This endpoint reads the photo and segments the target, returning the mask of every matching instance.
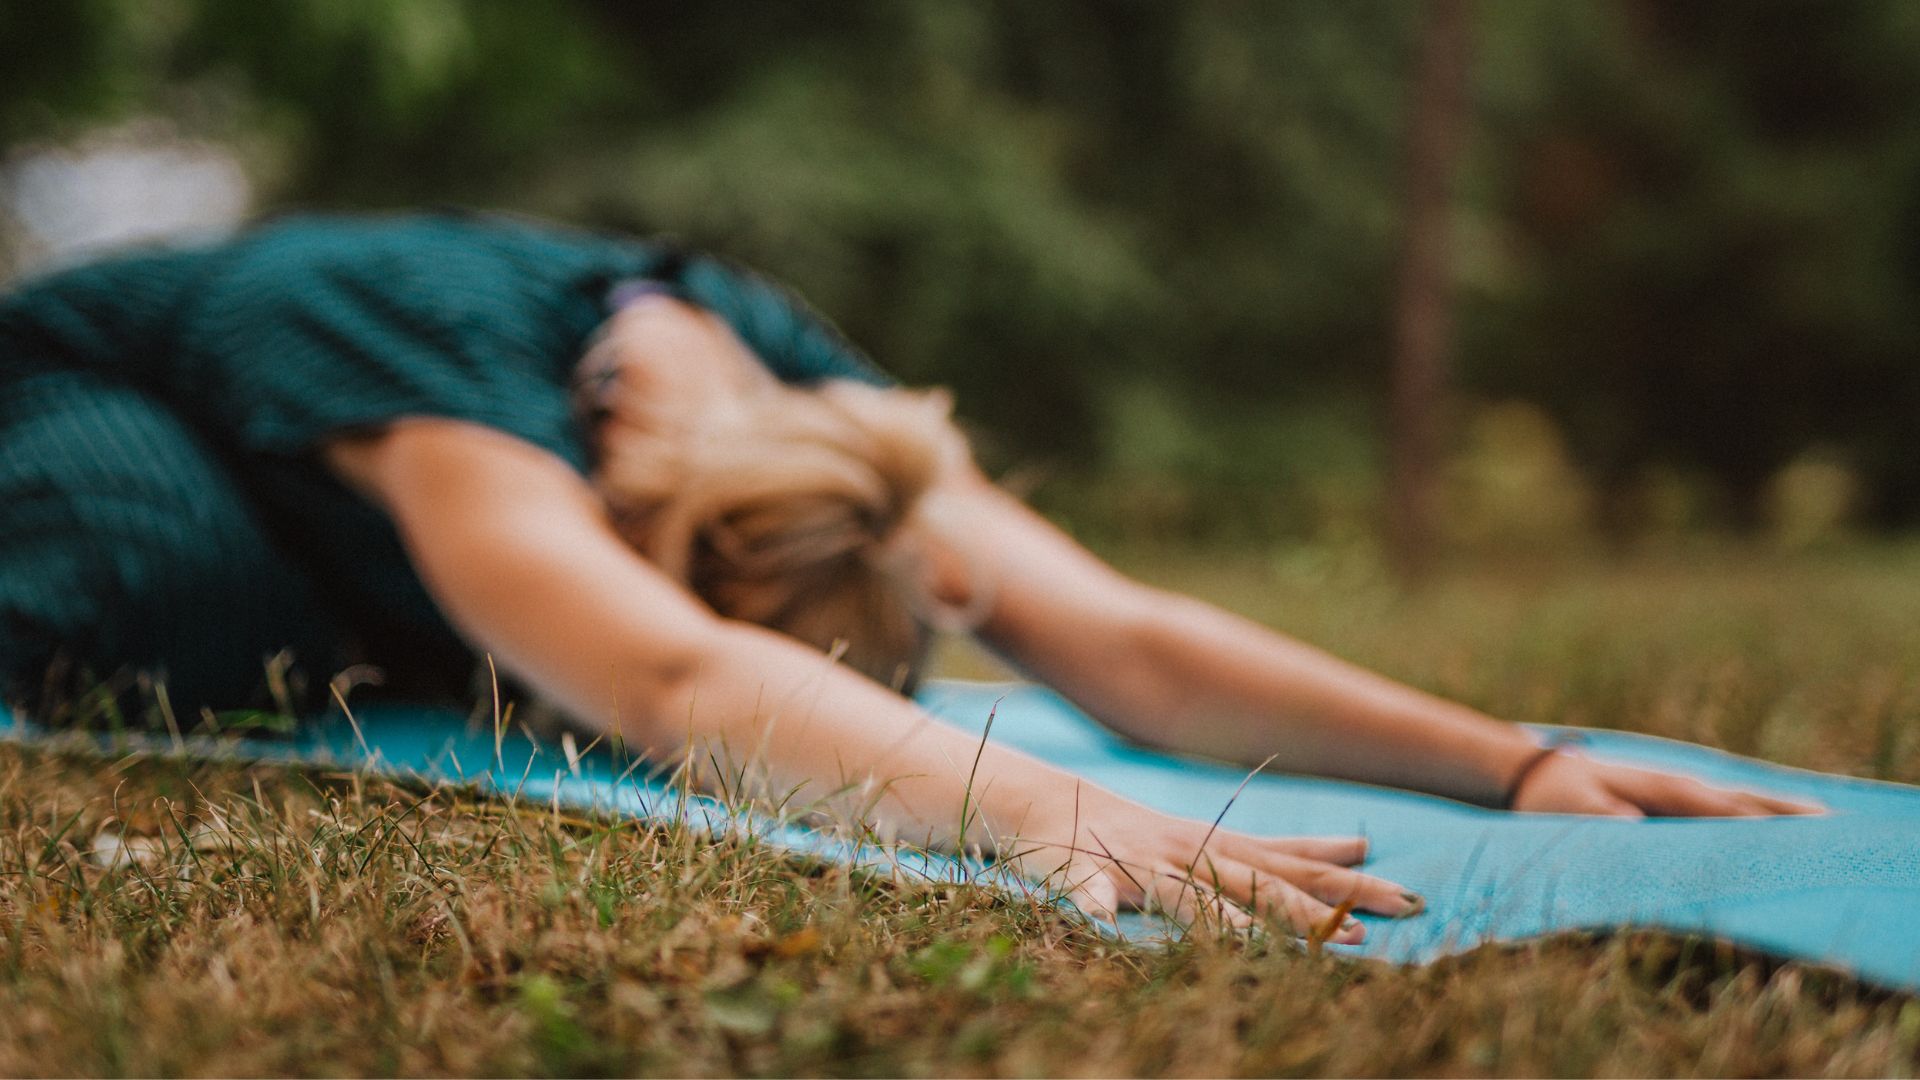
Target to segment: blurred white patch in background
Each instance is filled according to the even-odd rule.
[[[66,144],[23,147],[0,165],[0,216],[5,219],[0,239],[0,277],[79,261],[106,250],[156,241],[195,239],[228,231],[244,220],[253,204],[254,188],[237,157],[217,143],[174,136],[153,124],[136,124],[96,133]]]

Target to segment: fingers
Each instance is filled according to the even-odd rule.
[[[1717,788],[1695,781],[1688,781],[1678,786],[1673,796],[1661,807],[1666,813],[1708,817],[1744,817],[1765,815],[1769,813],[1764,806],[1745,793]]]
[[[1647,817],[1646,812],[1639,806],[1627,800],[1608,795],[1600,797],[1597,801],[1594,809],[1588,812],[1601,816],[1637,819]]]
[[[1620,769],[1617,782],[1607,786],[1649,813],[1665,816],[1703,817],[1744,817],[1817,814],[1825,812],[1825,807],[1746,791],[1716,787],[1691,778],[1635,769]]]
[[[1829,808],[1822,804],[1808,801],[1799,801],[1753,793],[1751,797],[1757,800],[1771,813],[1782,815],[1822,815],[1830,812]]]
[[[1082,856],[1060,869],[1062,886],[1085,913],[1110,920],[1127,908],[1155,908],[1184,924],[1244,929],[1267,919],[1279,920],[1299,936],[1342,944],[1359,944],[1366,936],[1366,927],[1347,913],[1354,909],[1392,916],[1412,916],[1425,908],[1421,898],[1396,884],[1331,863],[1268,852],[1258,866],[1225,854],[1205,855],[1192,865],[1163,864],[1157,867],[1123,865],[1108,858]]]
[[[1070,899],[1087,915],[1110,922],[1117,921],[1121,905],[1121,894],[1119,886],[1107,872],[1097,867],[1090,867],[1081,862],[1067,866],[1062,872],[1068,875],[1067,890]]]
[[[1771,816],[1799,816],[1825,814],[1827,808],[1815,804],[1799,802],[1745,791],[1726,791],[1718,789],[1708,789],[1715,792],[1714,804],[1719,808],[1716,816],[1735,816],[1748,817]]]
[[[1715,787],[1688,776],[1593,761],[1584,757],[1562,755],[1535,770],[1532,781],[1523,789],[1513,809],[1538,812],[1636,818],[1649,816],[1676,817],[1746,817],[1826,813],[1824,806],[1744,791]]]
[[[1226,898],[1218,891],[1174,874],[1157,875],[1150,887],[1149,904],[1185,926],[1222,927],[1245,931],[1258,921],[1250,911]],[[1289,925],[1298,925],[1288,918]]]
[[[1369,851],[1369,841],[1364,837],[1294,838],[1254,841],[1275,851],[1306,859],[1346,866],[1358,865],[1367,859]]]
[[[1417,894],[1396,883],[1348,868],[1368,853],[1365,838],[1309,839],[1264,839],[1235,834],[1223,834],[1215,838],[1216,847],[1201,856],[1223,875],[1221,885],[1235,900],[1249,904],[1253,892],[1265,879],[1278,879],[1327,904],[1350,904],[1354,909],[1394,917],[1408,917],[1424,910],[1424,901]]]
[[[1302,860],[1295,864],[1280,868],[1280,872],[1287,882],[1328,904],[1350,904],[1354,909],[1393,917],[1408,917],[1424,910],[1424,899],[1394,882],[1345,868]]]
[[[1193,868],[1190,875],[1239,903],[1262,913],[1283,915],[1298,929],[1293,892],[1313,901],[1312,916],[1318,921],[1336,905],[1391,917],[1407,917],[1424,910],[1424,902],[1418,895],[1393,882],[1332,864],[1272,853],[1253,861],[1224,854],[1204,856]]]
[[[1143,868],[1128,868],[1108,858],[1077,859],[1060,869],[1068,895],[1085,914],[1114,922],[1122,909],[1157,910],[1185,926],[1202,925],[1246,929],[1258,922],[1251,912],[1223,896],[1219,890],[1194,881],[1178,871],[1150,873]],[[1309,920],[1316,912],[1303,905],[1299,917]]]
[[[1705,800],[1711,811],[1708,816],[1739,817],[1772,816],[1774,812],[1748,793],[1715,789],[1707,789],[1713,793]]]
[[[1365,862],[1370,852],[1370,842],[1364,837],[1303,838],[1299,837],[1271,838],[1221,831],[1214,834],[1206,850],[1258,865],[1269,858],[1282,856],[1340,866],[1353,866]]]
[[[1818,804],[1787,799],[1750,791],[1722,789],[1707,787],[1706,790],[1720,797],[1719,803],[1727,812],[1722,816],[1794,816],[1824,814],[1828,809]]]
[[[1217,864],[1197,869],[1191,877],[1177,873],[1157,877],[1153,896],[1157,904],[1184,923],[1217,924],[1242,930],[1255,924],[1260,917],[1279,920],[1300,937],[1340,944],[1359,944],[1365,939],[1366,929],[1357,919],[1278,878],[1259,877],[1255,886],[1245,868],[1222,867]]]
[[[1369,854],[1364,837],[1298,838],[1260,838],[1214,830],[1196,823],[1177,824],[1163,839],[1173,843],[1136,862],[1105,848],[1076,849],[1063,864],[1053,868],[1056,883],[1088,914],[1108,919],[1129,908],[1154,907],[1185,923],[1244,928],[1272,918],[1311,940],[1356,945],[1365,939],[1366,927],[1348,913],[1358,911],[1393,917],[1412,916],[1424,910],[1424,900],[1398,884],[1351,868]]]

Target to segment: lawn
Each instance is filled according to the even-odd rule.
[[[1055,914],[977,890],[904,886],[680,833],[339,775],[3,746],[0,762],[0,1075],[476,1073],[1878,1075],[1920,1072],[1920,1003],[1830,975],[1671,936],[1565,937],[1404,970],[1313,955],[1271,942],[1199,935],[1163,948],[1115,944]],[[1140,575],[1210,597],[1395,675],[1512,719],[1629,727],[1826,770],[1920,782],[1920,548],[1876,546],[1794,557],[1726,548],[1557,564],[1513,563],[1456,569],[1415,596],[1392,588],[1365,559],[1336,552],[1131,552],[1119,560]],[[949,669],[978,672],[983,661],[956,649]]]

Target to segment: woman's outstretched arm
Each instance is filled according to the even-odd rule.
[[[1569,753],[1533,762],[1541,747],[1525,730],[1380,676],[1200,601],[1142,585],[1118,574],[1019,502],[977,477],[955,496],[948,510],[954,541],[983,572],[993,601],[981,637],[1120,733],[1148,744],[1252,764],[1273,758],[1278,768],[1438,793],[1482,804],[1497,804],[1524,770],[1515,809],[1620,815],[1748,815],[1807,812],[1817,808],[1759,795],[1711,788],[1687,778],[1594,762]]]
[[[1335,905],[1351,899],[1362,909],[1392,915],[1417,910],[1418,900],[1387,883],[1346,868],[1364,857],[1364,842],[1353,839],[1269,840],[1221,833],[1150,810],[1012,750],[981,742],[934,720],[910,702],[781,634],[720,618],[632,552],[608,525],[599,498],[573,470],[543,450],[482,427],[423,418],[329,448],[331,465],[390,511],[428,588],[468,640],[579,718],[664,758],[714,755],[761,771],[769,792],[791,793],[800,806],[842,800],[906,839],[996,846],[1039,875],[1059,872],[1078,900],[1100,910],[1148,902],[1242,921],[1253,906],[1305,930],[1329,919]],[[1358,924],[1332,929],[1335,940],[1354,941],[1365,933]]]

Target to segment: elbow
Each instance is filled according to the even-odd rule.
[[[1115,641],[1123,655],[1130,661],[1128,670],[1142,674],[1159,671],[1165,667],[1165,658],[1177,649],[1173,647],[1196,602],[1177,593],[1152,587],[1135,585],[1125,595],[1115,619],[1116,630]]]
[[[566,703],[584,719],[617,735],[642,754],[678,752],[688,741],[690,719],[702,685],[709,685],[724,653],[724,628],[718,619],[681,626],[673,637],[650,640],[644,648],[628,650],[600,680],[601,686],[586,700]]]
[[[721,651],[714,641],[718,629],[706,629],[639,659],[629,671],[624,692],[618,695],[616,725],[622,736],[646,752],[671,752],[680,750],[689,740],[690,727],[702,684],[709,680]]]
[[[778,700],[777,688],[808,683],[818,678],[818,668],[832,668],[830,659],[765,628],[715,616],[685,623],[671,639],[660,641],[630,668],[619,697],[616,728],[634,747],[653,753],[676,753],[707,735],[731,730],[769,707],[769,695]]]
[[[1128,703],[1128,708],[1114,711],[1117,717],[1151,716],[1163,720],[1185,711],[1191,658],[1183,640],[1193,602],[1179,594],[1136,585],[1113,616],[1112,631],[1101,650],[1101,671],[1108,693]],[[1164,745],[1157,724],[1124,723],[1120,733],[1147,745]]]

